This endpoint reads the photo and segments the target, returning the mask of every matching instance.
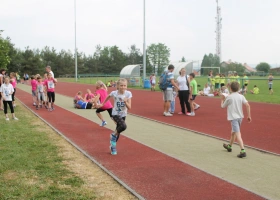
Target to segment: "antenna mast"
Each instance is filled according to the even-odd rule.
[[[216,0],[217,4],[217,8],[216,23],[216,32],[215,30],[216,36],[216,55],[220,58],[220,62],[222,62],[221,45],[221,31],[222,27],[221,20],[222,22],[221,13],[221,7],[219,7],[218,2],[220,0]]]

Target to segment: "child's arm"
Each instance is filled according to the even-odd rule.
[[[97,105],[97,103],[100,97],[100,94],[96,94],[96,95],[93,99],[94,106],[95,105]]]
[[[124,98],[124,101],[127,108],[129,111],[131,108],[131,98],[127,99],[128,98]]]
[[[248,102],[244,105],[246,106],[247,114],[247,116],[248,114],[247,119],[249,123],[252,121],[250,110],[250,106]]]
[[[99,108],[104,106],[104,105],[111,97],[109,94],[104,101],[98,106]]]

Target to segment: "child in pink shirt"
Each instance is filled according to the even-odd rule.
[[[37,81],[33,75],[31,77],[31,84],[32,92],[33,106],[36,106],[37,98],[36,89],[37,91]]]
[[[14,91],[12,95],[12,103],[13,107],[16,107],[15,100],[16,87],[17,83],[16,77],[14,72],[11,72],[10,75],[10,82],[12,85],[14,89]]]
[[[97,102],[99,99],[99,102],[103,102],[106,98],[108,96],[107,92],[107,88],[105,84],[101,81],[100,80],[96,82],[96,93],[95,91],[96,96],[94,104],[96,105],[99,103]],[[111,118],[112,118],[112,109],[113,107],[110,101],[107,101],[103,106],[103,107],[98,108],[96,111],[97,116],[101,119],[102,122],[100,126],[104,126],[108,123],[103,119],[103,115],[102,117],[101,112],[106,111],[107,109],[107,111]]]
[[[51,73],[48,73],[47,77],[49,78],[44,81],[45,88],[46,86],[48,101],[48,109],[49,111],[53,111],[54,110],[55,94],[55,83],[57,83],[57,80],[53,78]]]
[[[84,100],[87,102],[91,101],[95,96],[91,91],[92,90],[87,89],[87,93],[85,95]]]

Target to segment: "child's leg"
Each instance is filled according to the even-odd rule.
[[[3,101],[4,111],[5,117],[8,118],[7,111],[7,106],[8,102],[7,101]]]
[[[14,109],[12,101],[7,101],[8,104],[10,108],[11,114],[12,112],[12,117],[15,118]]]
[[[242,148],[244,151],[244,146],[243,141],[241,136],[241,132],[236,132],[238,133],[234,133],[237,141],[242,151]]]

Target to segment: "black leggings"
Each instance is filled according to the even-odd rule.
[[[191,112],[190,104],[188,100],[189,100],[189,90],[181,90],[183,91],[179,91],[179,97],[181,108],[181,112],[185,114],[186,114],[185,109],[185,104],[187,108],[187,112]]]
[[[125,117],[121,117],[117,115],[113,115],[112,117],[113,119],[117,124],[116,130],[118,134],[116,141],[118,141],[121,131],[122,133],[125,129],[126,131],[127,126],[125,122]]]
[[[53,92],[47,92],[48,100],[49,103],[54,102],[55,102],[55,93]]]
[[[14,113],[14,109],[13,106],[12,101],[3,101],[4,109],[4,114],[7,114],[7,105],[9,105],[11,112],[12,113]]]
[[[12,95],[12,101],[15,101],[15,98],[16,88],[14,88],[14,91]]]

